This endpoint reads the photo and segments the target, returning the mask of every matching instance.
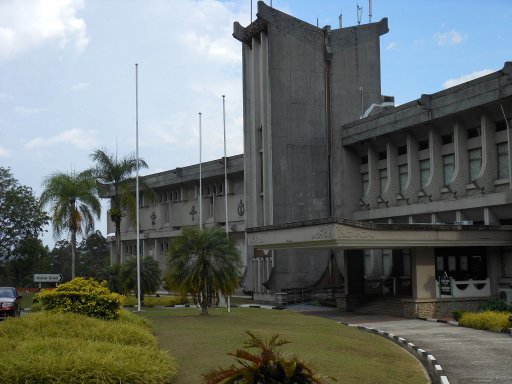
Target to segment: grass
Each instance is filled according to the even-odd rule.
[[[176,372],[175,363],[167,353],[158,349],[150,324],[142,318],[129,313],[123,313],[119,320],[111,321],[100,320],[70,313],[50,313],[45,311],[14,319],[8,319],[0,323],[0,360],[1,382],[35,384],[51,383],[55,384],[76,383],[112,384],[116,383],[149,384],[159,384],[170,383]]]
[[[275,333],[291,340],[291,344],[282,347],[282,352],[298,355],[317,369],[320,374],[335,377],[339,383],[349,384],[356,383],[377,383],[381,384],[402,383],[412,384],[429,382],[419,362],[400,347],[383,338],[342,325],[331,320],[309,316],[291,312],[248,308],[233,308],[231,313],[227,313],[226,309],[212,309],[209,316],[201,316],[195,308],[174,309],[150,308],[142,312],[142,316],[151,320],[160,346],[170,352],[175,358],[178,364],[178,374],[173,384],[188,384],[201,383],[200,374],[211,368],[225,367],[235,363],[232,357],[225,355],[241,347],[246,337],[244,331],[249,330],[266,338]]]

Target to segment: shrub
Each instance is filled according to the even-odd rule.
[[[170,296],[150,297],[146,296],[144,299],[144,307],[167,306],[172,306],[182,304],[186,304],[188,301],[187,297],[183,296]],[[137,305],[137,298],[134,296],[125,296],[122,301],[122,305],[127,306],[133,306]]]
[[[459,321],[466,312],[467,311],[461,310],[456,310],[452,312],[453,317],[455,321]]]
[[[70,313],[41,312],[5,322],[0,329],[0,369],[2,373],[2,382],[39,384],[48,383],[62,384],[67,383],[88,383],[105,384],[109,383],[158,384],[170,383],[176,374],[176,364],[165,352],[160,351],[147,321],[123,312],[117,321],[106,321]]]
[[[475,313],[471,312],[466,312],[463,317],[459,320],[459,324],[463,326],[478,329],[496,331],[498,332],[504,329],[512,327],[512,325],[508,319],[509,313],[493,311],[487,311],[483,312],[479,312]]]
[[[260,354],[255,354],[242,350],[227,354],[235,357],[241,366],[237,368],[234,364],[225,369],[222,368],[209,370],[202,375],[204,382],[208,384],[233,383],[275,383],[308,384],[323,383],[322,378],[306,363],[295,356],[284,356],[274,350],[278,347],[290,343],[290,341],[285,339],[280,338],[279,334],[274,334],[269,340],[264,341],[249,331],[245,331],[250,338],[243,343],[245,348],[256,348],[260,350]],[[332,377],[331,380],[336,381]]]
[[[497,300],[490,300],[480,305],[480,311],[488,311],[507,312],[512,312],[512,306],[507,305],[506,301],[499,299],[495,299]]]
[[[116,293],[112,293],[107,287],[106,282],[98,283],[96,280],[79,277],[63,284],[51,291],[44,290],[37,295],[37,299],[41,302],[43,309],[59,312],[71,312],[97,318],[109,320],[117,319],[119,316],[122,296]]]

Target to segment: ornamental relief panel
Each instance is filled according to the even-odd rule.
[[[334,230],[334,234],[336,239],[340,238],[343,239],[374,239],[376,235],[372,232],[364,229],[352,227],[344,225],[336,225]]]

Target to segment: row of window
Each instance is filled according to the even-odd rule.
[[[508,143],[504,142],[497,144],[497,176],[498,180],[509,179]],[[469,175],[470,181],[476,180],[480,174],[482,163],[482,147],[468,150],[468,159]],[[455,155],[453,153],[442,156],[443,168],[443,175],[444,187],[453,182],[455,169]],[[422,188],[426,186],[430,177],[430,159],[423,159],[419,161],[420,179],[420,184]],[[400,193],[404,192],[408,177],[408,164],[401,164],[398,168],[399,185]],[[379,169],[380,187],[380,192],[384,191],[388,178],[388,172],[387,168]],[[367,193],[369,184],[369,176],[368,172],[361,173],[362,183],[362,188],[363,196]]]

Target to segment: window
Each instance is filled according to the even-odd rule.
[[[369,183],[369,174],[367,173],[363,173],[361,174],[362,182],[362,192],[363,196],[367,194]]]
[[[468,152],[469,158],[469,167],[470,181],[476,180],[478,177],[480,173],[482,161],[482,149],[480,148],[477,148],[473,149]]]
[[[495,122],[495,126],[496,132],[503,131],[507,129],[507,124],[505,120],[503,120]]]
[[[142,191],[139,191],[139,207],[143,207],[144,205],[144,195]]]
[[[378,156],[379,160],[383,160],[387,159],[387,151],[382,151],[378,153]]]
[[[480,127],[475,127],[477,128],[472,128],[467,130],[467,137],[468,139],[476,137],[479,137],[481,134]]]
[[[419,151],[424,150],[429,148],[429,141],[428,139],[426,140],[419,141]]]
[[[407,154],[407,146],[405,145],[403,146],[399,146],[398,149],[398,156],[399,156]]]
[[[393,265],[392,258],[392,250],[390,249],[383,249],[382,252],[382,275],[387,276],[389,276],[391,273]]]
[[[421,187],[425,187],[428,182],[430,175],[430,159],[420,160],[420,181]]]
[[[502,254],[502,277],[512,277],[512,248],[504,248]]]
[[[368,156],[362,156],[361,159],[361,164],[367,164],[368,162]]]
[[[442,135],[442,145],[444,145],[448,144],[453,143],[453,138],[454,138],[453,134]]]
[[[371,250],[365,250],[364,253],[364,272],[365,276],[369,276],[372,274],[373,270],[373,259],[372,255]]]
[[[403,252],[403,268],[402,272],[403,276],[411,276],[411,259],[410,250],[408,249],[404,249]]]
[[[164,221],[165,223],[169,223],[170,219],[170,208],[169,204],[166,204],[164,207]]]
[[[455,165],[455,161],[454,154],[451,154],[443,156],[443,166],[444,182],[444,186],[448,185],[452,182],[454,174]]]
[[[497,152],[498,174],[498,179],[508,179],[509,177],[509,168],[508,149],[508,145],[505,141],[505,143],[501,143],[497,144]]]
[[[385,168],[386,169],[382,169],[379,171],[380,177],[380,190],[381,194],[385,189],[387,184],[387,169]]]
[[[408,177],[408,165],[406,164],[404,164],[399,166],[399,184],[400,192],[404,192]]]

